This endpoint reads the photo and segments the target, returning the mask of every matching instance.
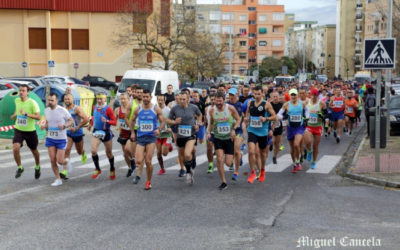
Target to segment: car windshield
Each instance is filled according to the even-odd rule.
[[[126,92],[126,87],[136,84],[140,86],[144,89],[147,89],[151,91],[152,92],[154,88],[155,82],[155,80],[139,79],[130,79],[124,78],[119,85],[119,87],[118,91],[122,93],[125,92]]]
[[[365,83],[365,82],[370,80],[370,78],[368,77],[355,77],[355,81],[357,81],[357,83]]]
[[[393,98],[390,103],[390,109],[400,109],[400,98]]]
[[[286,83],[291,82],[290,78],[284,77],[276,77],[276,79],[275,79],[277,83],[286,82]]]

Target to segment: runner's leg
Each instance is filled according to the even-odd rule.
[[[145,146],[146,156],[145,155],[146,170],[146,174],[147,182],[151,182],[153,172],[152,157],[153,156],[156,144],[154,143],[150,143]]]

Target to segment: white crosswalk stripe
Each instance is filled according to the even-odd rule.
[[[290,154],[286,154],[276,159],[278,164],[269,163],[266,167],[266,172],[281,172],[285,170],[286,168],[291,167],[293,162]]]
[[[0,153],[3,154],[3,153],[8,155],[1,156],[1,159],[2,161],[8,159],[14,159],[13,151],[11,150],[2,150]],[[32,152],[30,151],[26,152],[24,152],[20,153],[21,158],[23,156],[32,156]],[[46,149],[42,149],[44,150],[38,150],[40,154],[41,153],[46,153],[49,151]]]
[[[310,173],[327,174],[332,170],[341,159],[343,157],[339,156],[325,155],[320,160],[316,162],[316,169],[310,169],[305,173]]]

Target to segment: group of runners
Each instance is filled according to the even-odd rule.
[[[128,169],[126,177],[132,177],[137,168],[133,183],[140,184],[144,166],[146,166],[145,191],[152,188],[153,165],[152,160],[155,150],[160,168],[158,175],[166,173],[163,158],[173,151],[173,143],[177,146],[180,169],[178,177],[186,177],[186,182],[189,186],[193,185],[196,166],[196,144],[206,143],[209,175],[214,172],[214,154],[216,158],[217,168],[221,181],[220,190],[227,188],[225,165],[233,170],[232,181],[239,181],[239,167],[243,165],[243,150],[247,141],[249,163],[251,172],[247,179],[248,183],[265,181],[265,169],[269,151],[273,151],[272,164],[279,164],[277,158],[279,151],[283,150],[283,134],[288,138],[293,165],[292,173],[303,170],[301,165],[306,158],[311,164],[311,169],[315,169],[319,145],[323,132],[327,138],[332,130],[337,143],[339,143],[342,128],[351,136],[354,126],[360,118],[360,110],[363,104],[361,91],[357,90],[357,97],[351,86],[340,84],[330,85],[316,82],[314,86],[304,86],[295,82],[290,85],[286,83],[264,87],[254,85],[240,85],[240,96],[237,89],[220,84],[200,93],[189,89],[183,89],[172,99],[171,95],[157,95],[157,104],[152,103],[153,97],[151,91],[138,85],[131,85],[120,97],[121,106],[114,110],[107,105],[105,92],[96,95],[96,104],[93,108],[93,117],[90,121],[82,108],[74,104],[74,98],[70,93],[64,96],[65,108],[57,105],[59,101],[56,94],[51,93],[48,98],[48,106],[45,110],[45,124],[41,125],[41,130],[47,130],[46,143],[53,171],[56,178],[52,186],[60,186],[73,169],[70,158],[71,150],[74,144],[83,165],[87,160],[87,154],[84,148],[84,135],[83,127],[87,125],[87,130],[92,131],[91,144],[91,155],[95,169],[92,179],[97,179],[102,172],[98,154],[99,145],[103,143],[110,167],[110,179],[114,180],[116,176],[113,152],[113,133],[110,126],[119,126],[118,142],[121,146]],[[16,109],[11,119],[16,119],[13,146],[14,157],[18,168],[14,178],[18,178],[25,172],[21,162],[20,150],[24,140],[35,158],[35,178],[39,180],[41,173],[38,147],[38,139],[35,128],[35,121],[41,118],[38,104],[28,97],[29,89],[22,85],[19,89],[20,98],[15,99]],[[168,94],[172,92],[172,86],[168,86]]]

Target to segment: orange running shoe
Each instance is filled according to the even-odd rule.
[[[149,190],[153,187],[152,186],[150,182],[146,182],[145,189],[145,190]]]
[[[259,177],[259,182],[264,182],[265,180],[265,169],[261,169]]]
[[[161,169],[158,173],[158,175],[161,175],[165,173],[166,172],[165,169]]]
[[[253,183],[256,178],[256,174],[255,171],[252,171],[247,181],[249,183]]]
[[[110,171],[110,180],[114,180],[116,177],[115,171]]]
[[[296,163],[296,169],[297,171],[301,171],[302,169],[302,168],[300,163]]]
[[[292,171],[292,173],[295,173],[293,174],[297,173],[297,169],[296,166],[293,166]]]
[[[95,170],[94,174],[92,175],[92,179],[97,179],[98,177],[102,172],[101,170]]]

